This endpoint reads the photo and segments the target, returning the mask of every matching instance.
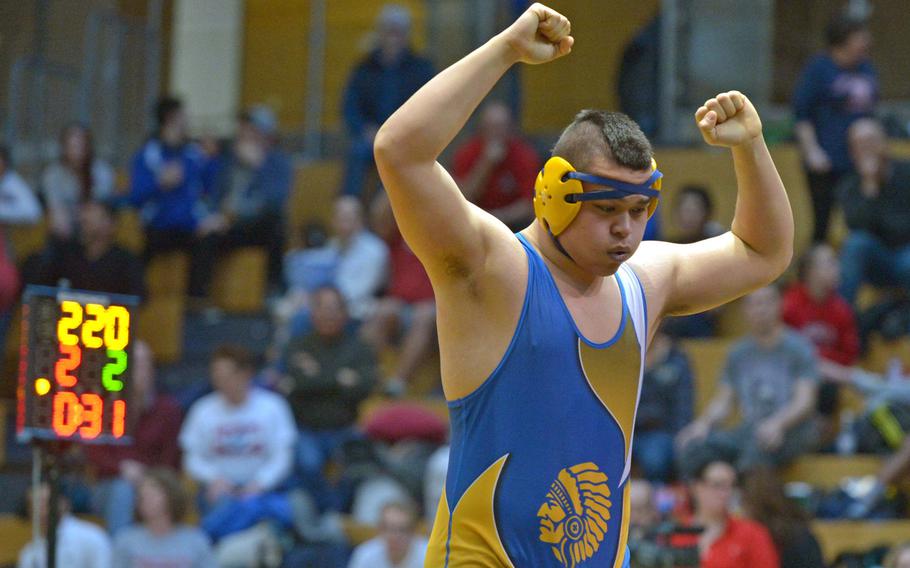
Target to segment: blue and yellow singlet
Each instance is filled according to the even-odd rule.
[[[615,275],[622,297],[622,320],[614,337],[602,345],[588,341],[578,330],[543,259],[522,236],[518,235],[528,256],[529,268],[526,296],[516,331],[499,365],[479,388],[464,398],[449,402],[452,442],[445,488],[439,504],[425,563],[426,568],[556,568],[595,567],[618,568],[629,565],[626,550],[629,517],[628,496],[632,432],[639,395],[647,333],[646,305],[641,285],[632,269],[623,264]]]

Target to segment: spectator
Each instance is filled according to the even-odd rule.
[[[828,26],[826,35],[827,51],[817,55],[807,64],[797,85],[793,99],[796,137],[807,174],[815,218],[814,241],[821,242],[827,239],[830,213],[836,198],[834,190],[841,178],[851,170],[851,163],[847,142],[847,131],[853,121],[859,118],[872,115],[879,95],[878,75],[868,58],[871,37],[864,23],[844,16],[837,16]]]
[[[37,223],[41,220],[42,212],[41,205],[31,189],[25,181],[13,168],[10,151],[6,146],[0,146],[0,206],[0,230],[7,225],[32,225]]]
[[[840,280],[840,266],[834,251],[828,244],[815,244],[801,259],[798,268],[798,280],[791,285],[783,296],[783,319],[786,324],[799,331],[814,344],[820,357],[844,365],[853,365],[859,354],[859,341],[854,314],[850,306],[837,291]]]
[[[56,568],[108,568],[112,567],[111,550],[111,543],[106,533],[99,527],[91,523],[81,520],[70,514],[70,502],[61,495],[58,502],[60,514],[56,537]],[[38,488],[39,528],[40,537],[32,541],[20,552],[16,568],[47,568],[47,536],[50,498],[50,488],[43,484]],[[30,491],[27,497],[29,508],[33,503]]]
[[[188,475],[201,485],[202,497],[203,527],[213,539],[247,528],[271,512],[284,506],[281,498],[271,499],[271,493],[277,491],[290,472],[293,464],[293,447],[297,437],[290,406],[280,395],[251,386],[254,368],[251,354],[241,347],[221,346],[212,354],[210,371],[214,391],[198,400],[190,409],[179,436],[180,445],[184,453],[184,467]]]
[[[733,500],[737,485],[737,473],[732,463],[721,460],[708,460],[698,466],[690,484],[694,507],[694,516],[683,520],[686,525],[700,527],[703,531],[695,537],[686,535],[674,537],[676,546],[682,545],[684,541],[696,541],[699,550],[702,568],[779,568],[780,560],[771,536],[766,528],[757,522],[737,517],[733,513]]]
[[[682,188],[673,203],[672,217],[675,230],[669,241],[681,244],[692,243],[723,234],[724,228],[713,219],[714,211],[713,201],[708,190],[700,186],[690,185]],[[719,309],[683,316],[664,319],[663,328],[668,335],[677,338],[698,338],[715,336]],[[651,221],[659,217],[659,215],[653,215]]]
[[[450,446],[447,444],[440,447],[429,457],[424,474],[423,494],[424,498],[424,518],[428,526],[432,526],[440,503],[442,494],[444,490],[449,460]]]
[[[898,484],[910,470],[910,437],[902,433],[902,423],[894,416],[892,405],[906,409],[910,403],[910,382],[901,378],[886,379],[880,375],[857,368],[850,368],[831,363],[825,363],[822,367],[822,372],[832,380],[854,388],[867,398],[865,414],[866,418],[877,431],[880,427],[889,432],[889,436],[883,441],[895,451],[885,461],[876,476],[875,484],[870,491],[847,511],[847,515],[852,518],[863,518],[873,511],[885,495],[888,488]],[[872,440],[860,440],[867,444],[873,444]],[[891,427],[882,428],[879,424],[887,424]]]
[[[383,507],[379,529],[380,535],[358,546],[354,551],[348,568],[422,568],[428,543],[426,539],[416,534],[417,516],[416,509],[408,502],[391,502]]]
[[[87,126],[77,123],[72,123],[63,129],[59,137],[60,151],[59,159],[46,167],[41,178],[40,190],[48,210],[51,238],[65,241],[76,238],[78,234],[78,216],[80,204],[89,201],[104,201],[113,197],[115,191],[113,170],[108,164],[95,156],[92,134]]]
[[[26,281],[54,286],[62,279],[68,280],[70,288],[142,296],[145,292],[143,265],[137,257],[114,243],[116,229],[114,213],[111,205],[96,201],[83,203],[79,209],[79,237],[77,241],[56,241],[38,257],[29,261],[32,268],[27,270]]]
[[[174,398],[156,393],[153,355],[149,346],[144,341],[134,343],[131,362],[134,400],[139,412],[132,445],[85,445],[84,451],[97,480],[94,489],[94,512],[102,516],[109,532],[115,534],[133,521],[136,488],[149,467],[179,469],[180,458],[177,440],[182,417],[180,408]]]
[[[894,547],[888,554],[885,559],[883,564],[884,568],[910,568],[910,542],[906,542]]]
[[[132,160],[130,198],[131,204],[140,208],[145,229],[146,243],[145,259],[149,259],[159,253],[178,249],[193,252],[198,237],[206,236],[221,226],[221,219],[207,215],[202,200],[210,186],[212,166],[202,150],[188,140],[186,115],[181,100],[164,96],[156,106],[157,129],[153,136],[141,147]],[[198,268],[191,273],[198,275],[191,285],[192,295],[201,296],[201,284]]]
[[[435,344],[436,307],[432,286],[423,266],[399,233],[387,197],[379,195],[373,205],[374,230],[390,244],[390,279],[387,295],[378,302],[375,312],[362,328],[363,337],[374,347],[377,353],[381,353],[391,345],[397,336],[401,335],[398,361],[394,374],[385,380],[385,388],[390,394],[399,395],[403,393],[422,363],[426,360]]]
[[[335,251],[338,261],[335,278],[335,282],[349,307],[351,316],[358,320],[364,320],[375,306],[375,296],[386,279],[388,268],[389,253],[387,245],[365,227],[363,210],[359,201],[351,197],[341,197],[336,201],[332,221],[332,238],[329,242],[329,247]]]
[[[453,173],[467,199],[493,215],[515,232],[525,228],[534,217],[532,204],[534,183],[542,162],[533,147],[517,133],[512,112],[506,104],[500,101],[488,102],[481,110],[478,133],[462,145],[455,153]]]
[[[782,481],[772,469],[756,471],[746,477],[743,483],[743,506],[749,517],[767,528],[774,542],[780,561],[781,568],[825,568],[821,547],[809,528],[809,517],[800,507],[785,495]]]
[[[7,241],[6,225],[34,224],[41,220],[41,206],[24,180],[12,168],[10,151],[4,146],[0,145],[0,348],[5,347],[6,335],[14,306],[18,298],[20,283],[20,277],[14,261],[12,248]]]
[[[363,192],[367,171],[373,164],[373,141],[380,125],[412,95],[435,74],[430,62],[414,53],[410,46],[411,18],[410,12],[400,5],[388,4],[383,7],[376,23],[376,48],[355,67],[346,87],[343,104],[344,119],[351,141],[346,163],[343,190],[344,195],[360,196]]]
[[[208,537],[200,529],[181,524],[186,512],[187,500],[179,480],[170,469],[152,469],[143,474],[138,490],[138,509],[140,524],[127,528],[117,535],[114,541],[114,568],[143,568],[155,566],[171,568],[215,568],[215,563]]]
[[[780,294],[775,286],[768,286],[754,292],[745,299],[744,307],[750,330],[749,335],[732,346],[718,387],[706,411],[677,435],[679,464],[685,474],[691,475],[691,466],[699,462],[698,458],[721,457],[735,463],[740,471],[748,471],[758,466],[783,464],[812,449],[817,443],[817,426],[812,418],[815,409],[818,372],[813,347],[805,338],[784,326],[781,320]],[[729,430],[717,430],[738,402],[741,418],[740,424]]]
[[[631,480],[629,497],[630,515],[630,534],[634,532],[636,537],[640,538],[644,537],[659,524],[661,518],[656,504],[654,487],[647,479],[635,478]]]
[[[269,256],[268,280],[274,289],[280,286],[281,268],[284,246],[286,204],[292,184],[292,170],[288,158],[276,145],[277,121],[273,112],[266,106],[254,106],[240,116],[234,145],[219,162],[214,176],[213,201],[217,212],[210,221],[211,232],[201,241],[200,246],[196,289],[207,290],[216,261],[221,254],[234,248],[249,246],[261,246],[266,248]]]
[[[839,188],[849,232],[841,250],[842,292],[847,301],[853,303],[860,286],[866,282],[881,286],[894,286],[905,290],[910,289],[910,160],[892,159],[888,154],[886,137],[882,124],[872,119],[860,119],[849,128],[850,151],[857,171],[844,179]]]
[[[690,185],[682,188],[674,201],[672,216],[675,227],[675,235],[670,241],[681,244],[688,244],[723,234],[724,229],[717,221],[713,220],[714,210],[713,201],[708,190],[700,186]]]
[[[673,474],[674,460],[674,437],[693,419],[694,405],[694,385],[688,357],[670,337],[658,330],[646,355],[645,368],[636,420],[633,449],[633,462],[640,466],[645,478],[654,482],[667,482]]]
[[[290,293],[283,311],[296,311],[295,315],[291,321],[289,334],[292,338],[301,336],[311,331],[310,310],[310,293],[322,286],[336,286],[345,299],[349,314],[357,325],[372,314],[376,304],[376,295],[388,277],[389,251],[386,243],[365,227],[362,205],[358,199],[350,196],[341,196],[335,203],[332,221],[332,237],[325,247],[293,251],[286,256],[285,265]]]
[[[337,289],[326,287],[314,292],[312,313],[314,331],[306,336],[292,341],[287,350],[287,364],[290,383],[289,396],[299,431],[297,461],[307,487],[324,507],[340,508],[339,500],[327,498],[331,492],[323,475],[323,468],[327,460],[335,456],[346,441],[360,437],[355,427],[359,405],[371,392],[376,383],[377,363],[374,351],[348,329],[348,317],[343,297]]]

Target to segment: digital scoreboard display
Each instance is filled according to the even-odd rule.
[[[21,441],[37,439],[102,443],[129,442],[131,434],[131,375],[130,368],[134,308],[138,302],[136,297],[35,286],[28,286],[23,297],[22,332],[19,368],[17,434]]]

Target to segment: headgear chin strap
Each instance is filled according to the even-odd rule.
[[[553,236],[557,236],[567,228],[579,211],[582,201],[609,199],[619,199],[632,195],[642,195],[651,198],[648,208],[648,217],[652,215],[656,209],[661,188],[662,174],[657,168],[656,161],[652,160],[652,174],[644,184],[634,184],[578,171],[564,158],[554,156],[549,159],[539,174],[535,183],[534,209],[536,218]],[[607,189],[585,193],[581,182],[586,182],[607,187]]]

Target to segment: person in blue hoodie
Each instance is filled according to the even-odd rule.
[[[830,214],[836,198],[834,189],[842,178],[853,169],[848,150],[847,130],[855,120],[872,115],[879,97],[879,86],[877,73],[868,57],[871,40],[870,34],[864,22],[844,16],[837,16],[829,25],[826,32],[827,50],[811,59],[804,69],[794,94],[795,133],[807,174],[815,216],[814,242],[824,242],[827,238]]]
[[[164,97],[158,101],[155,110],[157,129],[132,158],[129,202],[140,210],[146,237],[145,261],[162,252],[180,249],[193,253],[199,239],[212,231],[212,220],[202,200],[209,188],[213,170],[211,162],[199,147],[189,140],[187,134],[187,119],[182,101],[172,97]]]

